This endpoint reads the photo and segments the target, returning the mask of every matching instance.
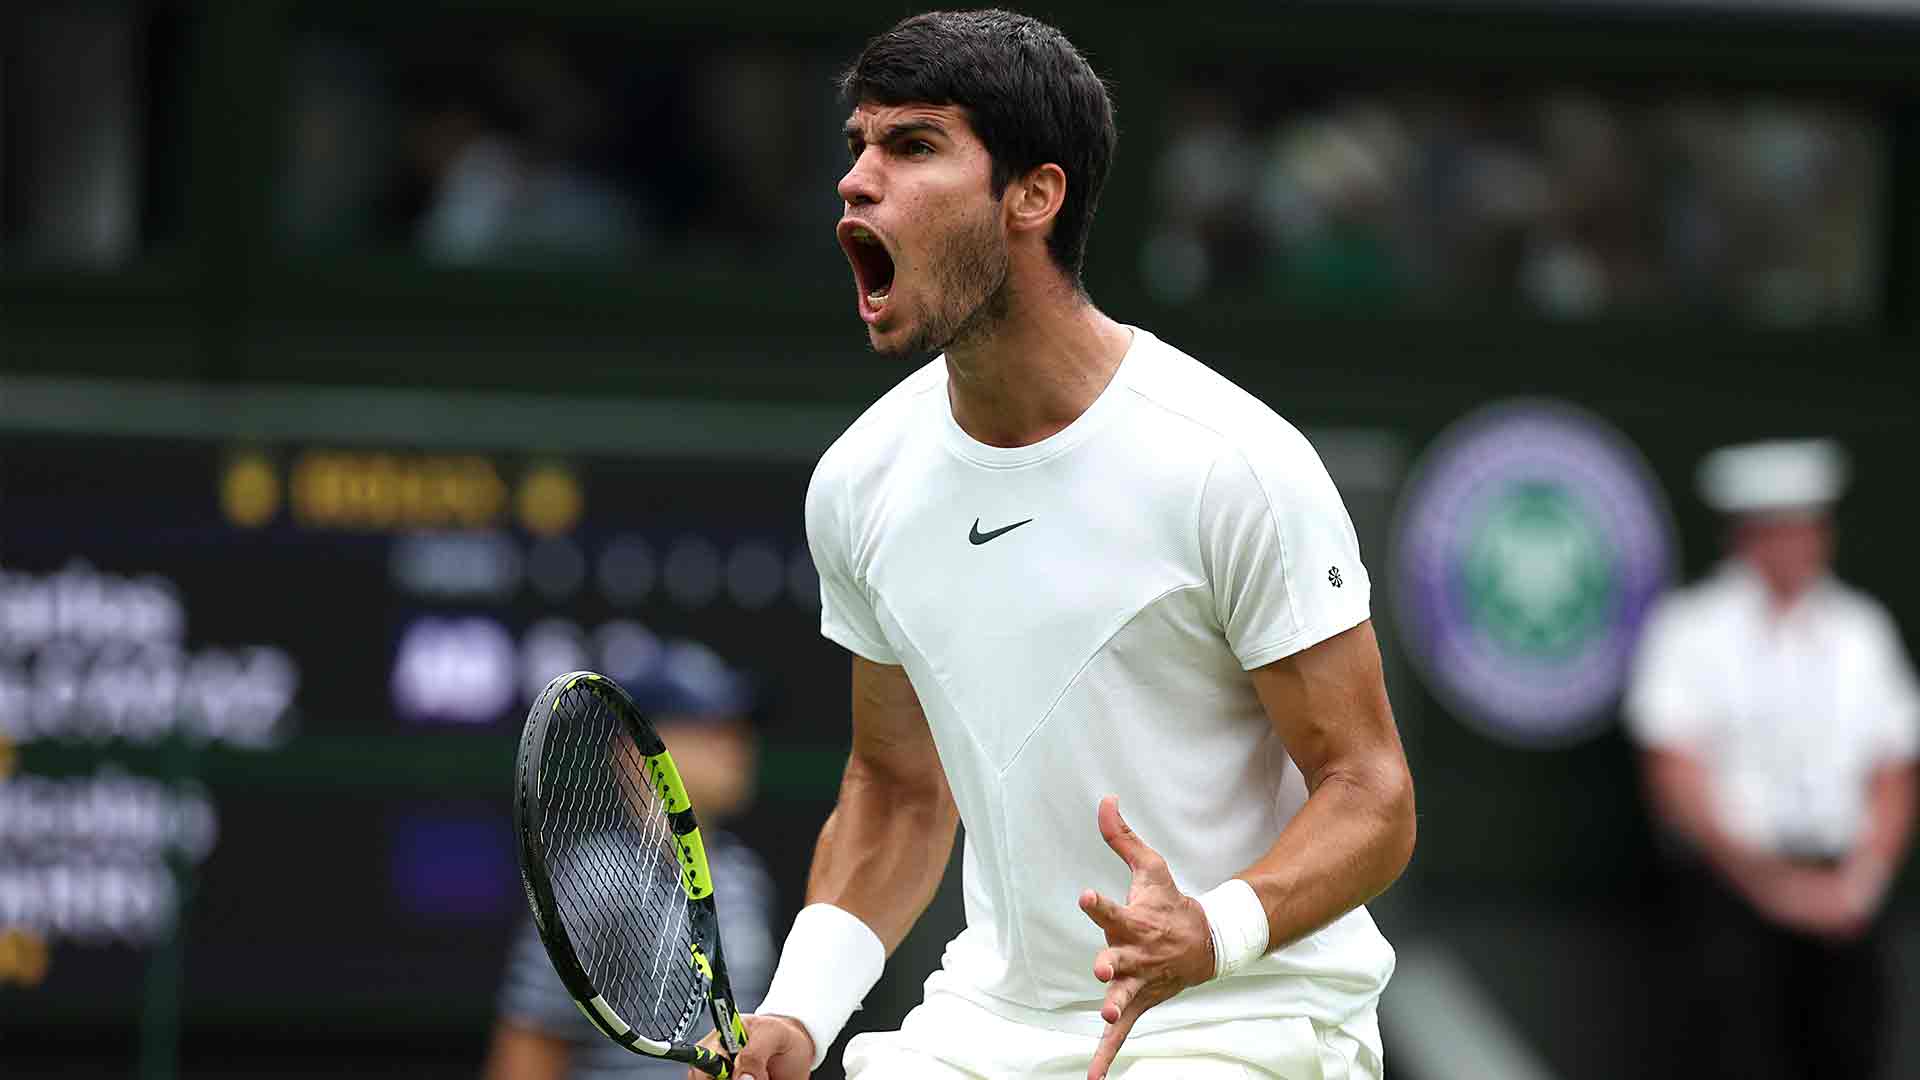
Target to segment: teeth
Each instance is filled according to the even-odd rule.
[[[869,230],[863,227],[856,227],[850,231],[851,238],[859,242],[871,244],[876,242],[876,239]]]
[[[885,305],[891,290],[884,289],[870,291],[867,297],[868,301],[877,308]]]

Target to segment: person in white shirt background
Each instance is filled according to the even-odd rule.
[[[1702,582],[1667,596],[1649,619],[1626,697],[1626,712],[1653,816],[1670,843],[1676,936],[1666,1017],[1673,1035],[1672,1076],[1872,1078],[1880,1074],[1888,1019],[1887,949],[1880,911],[1909,846],[1915,809],[1920,693],[1895,623],[1882,604],[1834,577],[1834,505],[1846,488],[1848,467],[1843,450],[1830,440],[1806,439],[1747,444],[1714,451],[1700,466],[1703,500],[1728,518],[1729,557]]]

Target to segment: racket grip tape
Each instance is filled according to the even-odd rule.
[[[732,1061],[704,1047],[696,1047],[693,1065],[719,1080],[732,1080]]]

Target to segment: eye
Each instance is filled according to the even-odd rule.
[[[929,156],[935,152],[932,145],[922,140],[911,140],[904,148],[904,155],[910,158],[919,158]]]

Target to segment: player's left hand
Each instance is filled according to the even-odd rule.
[[[1164,859],[1129,828],[1119,813],[1117,796],[1106,796],[1098,807],[1098,824],[1104,839],[1132,870],[1132,880],[1124,906],[1089,889],[1079,897],[1079,906],[1105,933],[1107,946],[1094,957],[1093,974],[1109,987],[1100,1013],[1107,1026],[1089,1066],[1088,1080],[1103,1080],[1135,1022],[1144,1012],[1186,988],[1211,979],[1216,970],[1208,918],[1198,901],[1177,889]]]

